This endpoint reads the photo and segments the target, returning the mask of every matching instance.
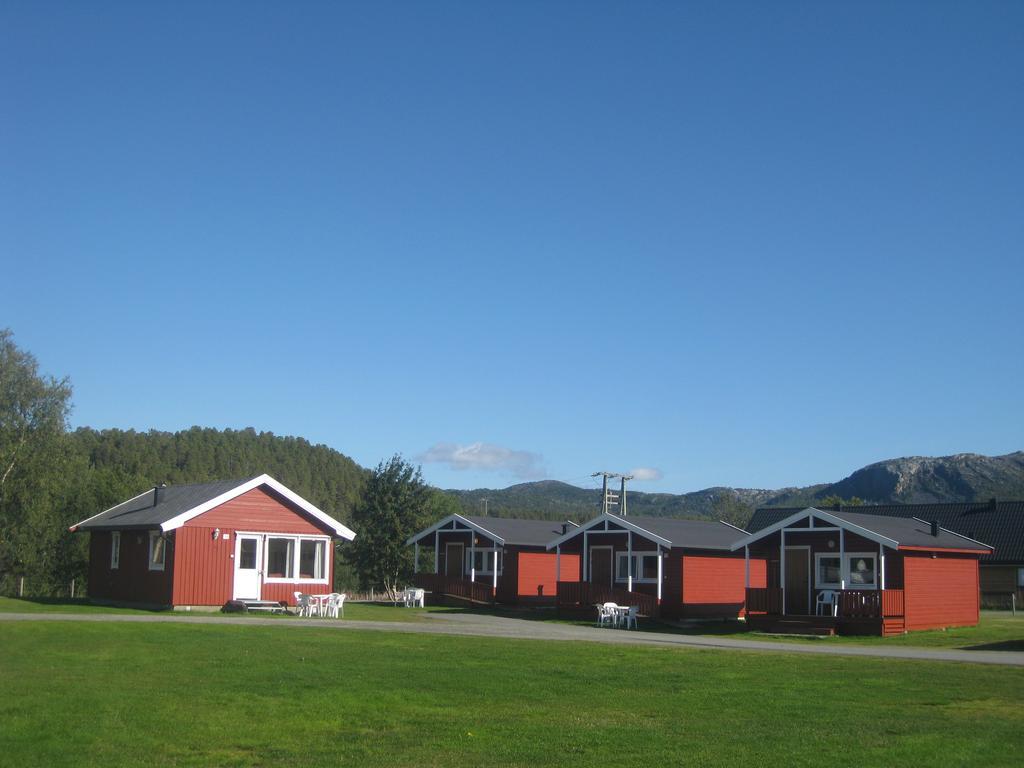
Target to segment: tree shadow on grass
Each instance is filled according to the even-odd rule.
[[[11,607],[19,603],[48,608],[61,608],[107,610],[125,609],[155,613],[167,612],[172,610],[165,606],[148,606],[137,604],[123,604],[100,602],[95,602],[87,598],[35,597],[25,597],[21,598],[9,597]]]
[[[1020,652],[1024,651],[1024,639],[1019,639],[1015,640],[1011,640],[967,646],[963,646],[959,649],[970,651],[999,651]]]

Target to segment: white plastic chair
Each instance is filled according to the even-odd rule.
[[[311,617],[314,611],[318,613],[318,608],[317,601],[313,600],[309,594],[295,592],[295,597],[298,610],[298,615],[302,617]]]
[[[411,590],[410,606],[414,607],[425,607],[425,589],[421,588],[415,588]]]
[[[344,618],[344,605],[347,595],[343,593],[332,593],[329,597],[327,602],[326,611],[327,615],[335,619],[339,618],[339,611],[341,617]]]
[[[627,611],[621,616],[626,629],[629,629],[630,625],[635,629],[639,628],[637,620],[638,614],[638,606],[633,605],[628,607]]]
[[[598,606],[599,616],[599,626],[607,624],[613,627],[618,626],[618,612],[619,606],[613,602],[607,602]]]
[[[828,614],[836,618],[838,607],[838,596],[836,592],[832,590],[823,590],[818,595],[816,599],[815,610],[816,615],[827,615],[822,613],[822,609],[828,609]]]

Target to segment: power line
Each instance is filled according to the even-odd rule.
[[[626,481],[633,479],[633,475],[603,471],[592,473],[591,477],[602,477],[602,512],[606,514],[611,514],[611,510],[614,506],[616,512],[621,516],[626,516]],[[620,478],[621,482],[619,494],[609,490],[608,484],[608,480],[615,477]]]

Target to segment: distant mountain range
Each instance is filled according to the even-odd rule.
[[[846,500],[858,498],[867,503],[914,503],[980,501],[994,497],[1004,499],[1024,499],[1024,450],[1001,456],[963,454],[941,457],[908,457],[881,461],[859,469],[838,482],[773,490],[714,487],[683,494],[649,493],[627,490],[628,512],[634,515],[703,518],[715,517],[716,499],[721,504],[724,497],[751,510],[757,507],[811,505],[836,497]],[[547,480],[514,485],[503,489],[449,490],[468,514],[481,515],[486,505],[489,514],[511,517],[582,520],[593,516],[600,506],[600,490],[583,488],[557,481]]]

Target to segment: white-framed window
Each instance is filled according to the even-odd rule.
[[[616,557],[616,581],[623,582],[627,581],[630,574],[634,582],[641,583],[657,583],[658,569],[658,560],[659,556],[657,552],[634,552],[631,559],[629,553],[619,552]]]
[[[855,589],[877,589],[877,562],[876,555],[872,553],[858,554],[847,554],[847,570],[849,587]]]
[[[299,549],[299,579],[325,579],[326,575],[325,540],[300,540]]]
[[[494,554],[497,550],[498,556],[498,574],[500,575],[503,570],[503,551],[499,548],[477,548],[473,550],[465,550],[466,574],[475,568],[476,575],[493,575],[493,562]]]
[[[839,553],[815,553],[815,587],[819,589],[840,589],[844,580],[848,589],[876,589],[878,584],[877,571],[878,564],[877,553],[846,552],[844,563]]]
[[[148,571],[163,571],[165,568],[166,546],[166,537],[162,532],[156,531],[151,531],[149,535]]]
[[[326,583],[330,553],[330,539],[323,537],[309,537],[285,535],[267,535],[265,547],[265,582],[293,582]]]
[[[266,574],[269,580],[274,579],[287,580],[292,578],[294,574],[294,561],[295,539],[290,537],[267,537],[267,543]]]
[[[1017,568],[1017,584],[1018,588],[1024,588],[1024,568]]]
[[[119,569],[120,541],[120,532],[111,532],[111,544],[110,567],[111,570],[115,570]]]
[[[815,586],[818,588],[840,588],[841,582],[840,556],[821,553],[815,554]]]

